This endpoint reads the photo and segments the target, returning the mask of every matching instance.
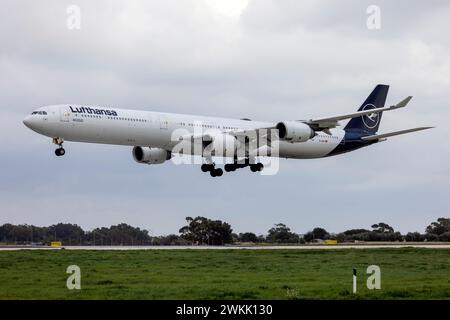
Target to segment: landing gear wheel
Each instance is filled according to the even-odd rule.
[[[202,164],[201,169],[203,172],[214,171],[214,166],[215,168],[214,164]]]
[[[219,177],[223,175],[223,170],[220,168],[216,169],[210,171],[210,175],[213,177]]]
[[[52,141],[53,143],[59,146],[59,148],[55,150],[55,155],[59,157],[65,155],[65,149],[63,148],[63,144],[64,140],[62,138],[56,137],[52,139]]]
[[[65,149],[63,148],[59,148],[55,150],[55,155],[57,156],[61,156],[65,155]]]
[[[233,164],[225,164],[224,168],[226,172],[231,172],[236,170],[236,166]]]
[[[250,164],[250,168],[252,172],[255,172],[262,171],[264,167],[265,166],[261,163],[257,163],[255,164]]]

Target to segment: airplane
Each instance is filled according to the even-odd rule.
[[[305,120],[290,120],[277,122],[255,121],[245,118],[240,120],[236,119],[122,109],[107,107],[66,104],[45,106],[34,111],[23,120],[25,126],[42,135],[50,137],[58,147],[55,151],[56,157],[66,154],[62,144],[66,141],[133,146],[132,155],[136,162],[146,164],[161,164],[168,160],[176,153],[202,156],[201,171],[210,173],[212,177],[223,176],[223,170],[216,167],[213,156],[221,155],[229,158],[233,161],[224,165],[224,171],[229,172],[249,166],[252,172],[263,171],[264,165],[256,159],[261,154],[271,156],[272,144],[278,141],[276,158],[308,159],[328,157],[356,150],[385,140],[390,137],[432,128],[434,127],[421,127],[385,133],[377,134],[383,112],[403,108],[411,101],[411,96],[394,105],[385,107],[389,85],[378,84],[356,112],[334,116]],[[177,152],[177,146],[181,141],[188,141],[198,147],[185,149]],[[343,128],[338,121],[350,119]],[[173,134],[178,131],[183,132],[176,139]],[[260,152],[263,148],[267,153]],[[222,153],[217,150],[223,148]]]

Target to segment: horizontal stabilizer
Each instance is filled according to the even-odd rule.
[[[372,140],[377,140],[390,137],[393,136],[409,133],[424,130],[433,128],[435,127],[417,127],[419,128],[414,128],[405,130],[397,131],[383,134],[379,134],[375,135],[367,136],[360,138],[363,140],[369,141]]]
[[[412,96],[409,96],[403,100],[395,105],[391,106],[391,109],[396,109],[404,107],[409,103],[412,98]]]

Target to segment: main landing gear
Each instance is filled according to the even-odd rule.
[[[223,175],[223,170],[220,168],[215,168],[215,164],[211,163],[213,164],[202,164],[201,169],[204,172],[210,172],[210,175],[213,177],[219,176],[219,177]]]
[[[262,163],[257,163],[251,164],[247,163],[239,163],[225,164],[224,169],[227,172],[232,172],[237,170],[238,169],[243,168],[248,166],[252,172],[259,172],[263,170],[264,166]],[[215,164],[213,163],[209,163],[201,165],[201,170],[204,172],[210,172],[211,177],[219,177],[223,175],[223,170],[220,168],[215,168]]]
[[[235,163],[231,164],[226,164],[224,167],[225,171],[228,172],[232,172],[237,170],[238,169],[243,168],[249,166],[252,172],[259,172],[263,170],[264,166],[262,163],[250,164],[246,163],[242,164]]]
[[[55,150],[55,155],[59,157],[60,156],[64,156],[65,154],[65,149],[63,147],[63,139],[59,138],[53,138],[53,143],[58,145],[60,147]]]

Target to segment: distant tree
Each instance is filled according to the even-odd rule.
[[[388,225],[384,223],[378,223],[380,224],[375,224],[371,227],[375,230],[371,231],[364,229],[352,229],[336,235],[336,239],[339,241],[399,241],[403,241],[404,239],[400,232],[394,232],[394,229]],[[413,236],[411,235],[407,238],[409,239]]]
[[[0,241],[5,242],[23,243],[40,242],[45,242],[47,239],[47,227],[38,227],[31,225],[19,225],[5,224],[0,227]]]
[[[306,234],[304,234],[303,238],[305,241],[306,242],[312,242],[314,240],[314,236],[312,231],[307,232]]]
[[[138,245],[151,244],[151,238],[148,233],[148,231],[122,223],[123,224],[113,225],[108,228],[104,227],[100,228],[96,228],[87,234],[87,240],[90,244],[101,245]]]
[[[174,234],[170,234],[166,236],[160,236],[158,240],[158,245],[184,245],[188,244],[188,242],[179,236]]]
[[[390,233],[387,241],[403,241],[404,239],[404,238],[401,234],[401,233],[397,231],[397,232]]]
[[[47,230],[47,240],[56,241],[60,241],[70,245],[73,244],[81,244],[85,234],[84,230],[76,224],[63,223],[59,223],[54,225],[49,226]]]
[[[186,240],[194,243],[216,245],[221,245],[229,243],[232,243],[232,231],[231,226],[227,223],[220,220],[213,220],[203,217],[199,216],[195,218],[187,217],[186,220],[188,224],[180,229],[181,237]]]
[[[324,228],[316,227],[311,231],[307,232],[303,237],[306,242],[310,242],[316,240],[324,240],[329,239],[330,235],[329,234]]]
[[[369,236],[370,231],[366,229],[350,229],[336,235],[335,237],[339,242],[352,241],[357,241],[355,240],[361,241],[365,241]]]
[[[29,225],[23,224],[25,225],[17,225],[12,227],[9,231],[9,238],[15,242],[23,243],[32,241],[32,227]]]
[[[342,233],[347,236],[358,234],[371,232],[369,230],[363,229],[349,229],[351,230],[347,230]]]
[[[372,227],[374,232],[383,233],[393,233],[394,231],[394,229],[386,223],[381,222],[377,224],[374,224],[370,227]]]
[[[239,235],[236,233],[232,233],[231,238],[232,236],[232,243],[236,243],[241,241]]]
[[[31,230],[32,230],[29,225],[17,225],[12,231],[12,237],[18,242],[31,242],[32,234],[31,235]]]
[[[329,234],[324,228],[316,227],[318,228],[314,228],[312,232],[314,234],[314,238],[317,239],[328,239],[330,235]]]
[[[432,222],[426,229],[426,233],[429,234],[441,235],[442,234],[450,231],[450,218],[440,218],[436,220],[438,221],[436,222]]]
[[[342,232],[343,233],[338,233],[336,236],[336,240],[339,242],[344,242],[349,240],[346,239],[346,235]]]
[[[105,227],[99,227],[101,228],[96,228],[89,232],[87,236],[88,240],[89,243],[95,245],[113,245],[112,240],[111,238],[110,240],[110,229]]]
[[[425,236],[425,240],[428,242],[439,241],[439,236],[437,234],[429,233],[431,234],[426,234]]]
[[[290,231],[290,227],[289,229],[285,224],[279,223],[272,228],[268,230],[267,241],[278,243],[295,243],[299,241],[299,236],[296,234]]]
[[[4,225],[0,226],[0,241],[5,242],[11,241],[11,236],[10,238],[11,232],[14,227],[12,224],[2,224]]]
[[[244,242],[251,242],[255,243],[258,242],[258,236],[257,238],[256,234],[249,232],[245,232],[247,233],[240,233],[239,236],[239,241]]]
[[[408,232],[405,236],[405,240],[409,242],[419,242],[424,240],[425,238],[426,237],[418,232]]]
[[[140,228],[131,226],[124,223],[118,225],[114,225],[110,227],[110,238],[114,244],[133,245],[142,244],[149,240],[150,238],[147,230],[141,230]]]
[[[446,231],[448,232],[445,232],[439,235],[439,241],[446,242],[450,242],[450,231]]]

